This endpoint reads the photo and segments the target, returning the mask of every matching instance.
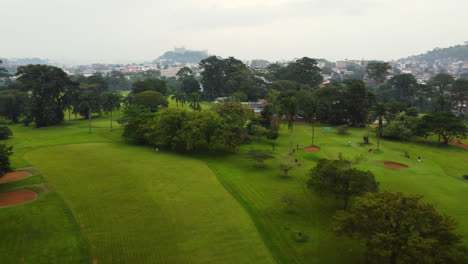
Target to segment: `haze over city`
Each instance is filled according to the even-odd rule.
[[[243,59],[287,60],[304,56],[333,60],[344,59],[375,59],[390,60],[421,53],[436,47],[444,47],[462,43],[467,40],[468,21],[466,17],[468,2],[462,0],[432,1],[382,1],[352,1],[251,0],[223,1],[205,0],[199,1],[179,0],[175,1],[73,0],[66,1],[52,0],[35,1],[29,0],[2,1],[1,57],[38,57],[66,63],[124,63],[151,60],[175,46],[182,46],[197,50],[208,50],[210,54],[226,57],[233,56]]]

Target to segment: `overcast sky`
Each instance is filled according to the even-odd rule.
[[[241,59],[258,59],[279,60],[306,56],[315,58],[340,59],[394,59],[424,52],[436,47],[444,47],[468,42],[468,0],[247,0],[170,0],[166,1],[154,0],[0,0],[0,57],[37,57],[72,63],[85,63],[100,62],[113,63],[136,62],[153,59],[176,46],[184,46],[189,49],[208,50],[210,54],[222,56],[234,56]]]

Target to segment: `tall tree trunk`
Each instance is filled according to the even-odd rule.
[[[380,145],[380,141],[382,126],[382,118],[379,118],[379,122],[378,126],[379,124],[378,134],[377,149],[379,149]]]
[[[91,109],[90,107],[88,116],[89,122],[89,133],[91,133],[91,117],[92,111],[91,113]]]
[[[110,115],[111,114],[110,123],[111,127],[110,125],[111,128],[111,131],[113,131],[113,112],[111,109]]]
[[[394,252],[393,252],[390,257],[390,264],[397,264],[397,254]]]
[[[69,117],[69,121],[71,121],[71,110],[69,107],[68,111]]]

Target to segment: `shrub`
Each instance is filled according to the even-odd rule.
[[[405,126],[404,122],[400,121],[395,121],[391,123],[384,126],[382,130],[382,137],[385,138],[391,139],[402,140],[406,141],[407,140],[413,135],[413,131]]]
[[[347,135],[348,133],[348,126],[346,125],[340,125],[342,126],[338,126],[337,129],[337,134],[342,135]]]
[[[3,117],[0,117],[0,125],[4,125],[11,124],[11,120],[7,119]]]
[[[0,126],[0,140],[8,139],[8,138],[14,134],[12,132],[8,127],[4,126]]]
[[[283,162],[285,163],[281,163],[279,167],[282,172],[283,172],[285,177],[287,177],[289,172],[289,171],[293,169],[293,167],[291,163],[292,162]]]
[[[363,143],[366,144],[370,144],[369,141],[369,136],[365,135],[363,137]]]
[[[0,144],[0,177],[4,175],[4,173],[12,171],[11,170],[10,159],[9,159],[13,152],[12,153],[13,148],[12,146],[8,146],[4,144]]]

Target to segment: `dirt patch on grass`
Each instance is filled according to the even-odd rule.
[[[5,193],[0,194],[0,206],[12,206],[22,204],[26,202],[34,200],[37,198],[37,194],[35,192],[27,190],[19,190],[21,191],[17,191]]]
[[[303,151],[308,152],[316,152],[320,151],[320,148],[318,147],[307,147],[303,148]]]
[[[384,162],[384,165],[389,168],[396,169],[406,169],[410,167],[408,166],[403,164],[392,162]]]
[[[2,177],[0,177],[0,184],[14,181],[18,180],[32,176],[32,175],[30,172],[26,171],[16,171],[7,173]]]
[[[461,140],[451,139],[450,142],[455,145],[461,147],[465,149],[468,149],[468,144],[466,144],[460,141]]]

